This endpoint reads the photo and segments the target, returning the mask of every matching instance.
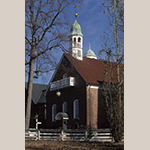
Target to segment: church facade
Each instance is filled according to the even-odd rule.
[[[71,28],[69,36],[70,44],[69,49],[69,53],[64,53],[61,58],[59,63],[53,75],[47,88],[46,95],[46,128],[53,128],[51,129],[60,128],[68,129],[82,128],[86,128],[90,127],[94,129],[105,128],[109,127],[108,124],[106,112],[104,107],[102,103],[102,97],[100,85],[103,81],[103,77],[105,70],[104,64],[102,60],[98,60],[96,55],[91,49],[90,44],[88,49],[83,56],[83,35],[81,31],[81,28],[77,21],[77,18],[75,18],[75,21]]]

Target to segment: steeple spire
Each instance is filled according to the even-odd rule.
[[[89,45],[89,49],[91,49],[90,46],[90,42]]]
[[[71,27],[70,33],[69,35],[70,43],[69,50],[71,55],[75,58],[81,60],[83,60],[83,54],[82,56],[83,52],[83,35],[81,31],[81,26],[78,24],[77,19],[78,14],[76,12],[75,15],[75,21]]]

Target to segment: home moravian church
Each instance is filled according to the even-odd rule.
[[[106,112],[102,103],[102,90],[99,85],[103,82],[103,78],[105,70],[104,64],[102,60],[98,60],[96,55],[91,49],[90,44],[88,50],[83,55],[83,40],[84,36],[83,36],[81,28],[77,21],[77,14],[75,14],[75,21],[71,27],[70,34],[68,35],[69,41],[69,53],[64,53],[61,58],[57,67],[54,73],[46,90],[46,128],[50,128],[54,129],[56,128],[73,129],[86,128],[90,127],[94,129],[103,128],[107,128],[108,126],[107,117]]]

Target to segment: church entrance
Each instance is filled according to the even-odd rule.
[[[69,118],[68,119],[68,114],[63,112],[60,112],[56,114],[55,119],[58,120],[62,120],[62,125],[63,129],[65,129],[66,131],[67,127],[67,121]]]

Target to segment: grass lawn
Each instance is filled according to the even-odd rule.
[[[52,141],[40,140],[34,141],[26,140],[25,143],[25,150],[84,150],[82,149],[87,150],[124,150],[124,142],[119,143],[105,142],[84,142],[74,141],[76,142],[72,141]]]

